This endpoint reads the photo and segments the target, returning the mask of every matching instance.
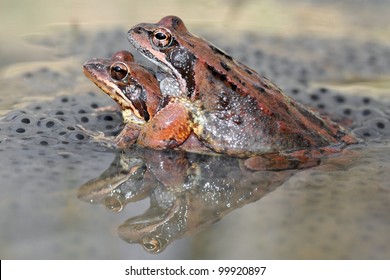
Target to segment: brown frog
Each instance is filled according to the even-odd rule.
[[[118,51],[109,59],[94,58],[84,63],[83,67],[85,75],[114,100],[120,106],[125,126],[114,142],[117,147],[126,148],[135,143],[150,148],[170,148],[178,147],[183,150],[195,152],[210,153],[212,152],[199,141],[191,131],[189,116],[186,108],[180,97],[177,97],[179,91],[177,81],[170,75],[160,71],[156,73],[135,62],[132,54],[127,51]],[[86,131],[96,140],[111,145],[112,139]],[[165,89],[164,96],[160,90],[160,86]]]
[[[154,118],[153,133],[157,136],[169,126],[180,127],[177,131],[181,137],[166,138],[160,137],[160,141],[151,143],[145,142],[146,146],[161,149],[179,146],[190,134],[195,134],[198,140],[215,152],[241,157],[269,154],[289,155],[294,154],[309,157],[316,154],[323,154],[357,142],[355,138],[338,125],[310,110],[284,94],[276,85],[250,68],[237,61],[207,41],[193,35],[189,32],[180,18],[168,15],[155,24],[142,23],[131,28],[128,33],[128,39],[135,48],[174,78],[179,86],[179,93],[175,93],[167,106],[171,109],[165,111],[169,116],[169,125],[164,119]],[[167,88],[161,87],[163,96]]]
[[[171,76],[163,72],[156,72],[156,78],[151,71],[134,62],[132,54],[126,51],[119,51],[110,59],[91,59],[84,64],[84,73],[100,88],[117,102],[121,109],[125,125],[123,130],[114,141],[118,148],[128,148],[135,143],[141,146],[157,149],[174,148],[191,152],[210,154],[216,153],[204,145],[192,131],[193,123],[190,112],[198,109],[188,98],[180,97],[177,81]],[[256,162],[245,161],[250,169],[280,169],[303,168],[308,166],[308,158],[296,160],[296,157],[286,160],[272,154],[268,154],[261,157],[250,158]],[[111,146],[113,139],[86,131],[97,141]],[[309,167],[319,163],[315,160],[310,162]],[[160,92],[159,85],[164,91]]]
[[[120,107],[124,120],[125,126],[121,133],[116,137],[115,144],[121,148],[126,148],[137,141],[140,133],[145,137],[149,137],[147,131],[151,131],[147,122],[157,113],[163,99],[158,82],[153,72],[139,64],[135,63],[133,55],[129,52],[125,51],[119,51],[113,55],[111,59],[92,59],[85,62],[83,66],[85,75],[114,100]],[[162,137],[170,137],[166,135]]]

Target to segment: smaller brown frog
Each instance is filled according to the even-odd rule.
[[[136,143],[142,146],[156,149],[171,148],[180,146],[180,149],[197,152],[211,152],[199,142],[197,138],[192,134],[190,117],[185,104],[189,103],[178,97],[178,86],[175,79],[163,72],[157,72],[158,80],[152,71],[135,62],[132,54],[127,51],[119,51],[113,55],[111,59],[102,59],[96,58],[86,61],[83,66],[85,75],[114,100],[119,105],[122,112],[125,127],[115,139],[115,145],[120,148],[126,148]],[[97,136],[97,140],[107,141],[108,140]],[[160,86],[164,89],[165,96],[161,93]]]
[[[111,59],[100,59],[94,58],[84,63],[83,67],[85,75],[114,100],[120,107],[125,125],[124,129],[116,138],[115,143],[118,147],[123,148],[130,146],[137,141],[140,132],[147,122],[150,119],[155,115],[161,102],[162,97],[158,82],[153,72],[139,64],[135,63],[133,55],[127,51],[119,51],[113,55]]]

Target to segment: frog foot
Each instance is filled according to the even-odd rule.
[[[75,126],[79,129],[89,137],[92,142],[99,144],[99,145],[104,147],[110,149],[116,148],[115,138],[113,137],[107,136],[102,132],[94,132],[87,129],[81,125],[79,125]]]

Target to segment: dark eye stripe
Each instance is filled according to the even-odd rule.
[[[132,81],[133,85],[130,90],[128,90],[125,94],[139,114],[145,121],[147,121],[151,118],[147,110],[146,99],[146,94],[143,88],[137,82],[137,85],[134,85],[136,82]]]
[[[136,100],[132,100],[132,103],[134,107],[138,110],[139,114],[143,117],[145,121],[148,121],[150,118],[149,113],[148,113],[146,104],[143,100],[139,99],[134,99]]]

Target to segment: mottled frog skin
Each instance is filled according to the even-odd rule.
[[[89,78],[120,105],[123,113],[125,128],[117,138],[116,143],[119,148],[126,148],[135,143],[148,148],[159,149],[177,148],[192,152],[223,154],[251,159],[245,162],[247,166],[255,169],[260,166],[269,165],[274,169],[290,168],[296,163],[305,167],[311,158],[337,152],[346,145],[356,143],[356,139],[337,124],[300,104],[283,93],[283,91],[266,78],[233,58],[208,42],[191,34],[180,19],[174,16],[169,16],[162,19],[156,24],[139,24],[128,31],[128,38],[135,48],[159,66],[158,72],[153,72],[135,62],[132,54],[126,51],[117,52],[111,59],[93,59],[84,63],[84,72]]]
[[[168,15],[155,24],[143,23],[135,26],[128,31],[128,39],[135,48],[177,80],[180,90],[172,108],[176,110],[176,122],[183,127],[182,134],[187,135],[193,132],[202,143],[215,152],[242,157],[274,153],[287,154],[301,150],[324,147],[342,147],[348,144],[356,143],[356,139],[337,124],[300,104],[283,93],[283,91],[266,78],[233,58],[208,42],[191,34],[180,18]],[[155,148],[161,149],[182,144],[175,140],[155,143]]]

